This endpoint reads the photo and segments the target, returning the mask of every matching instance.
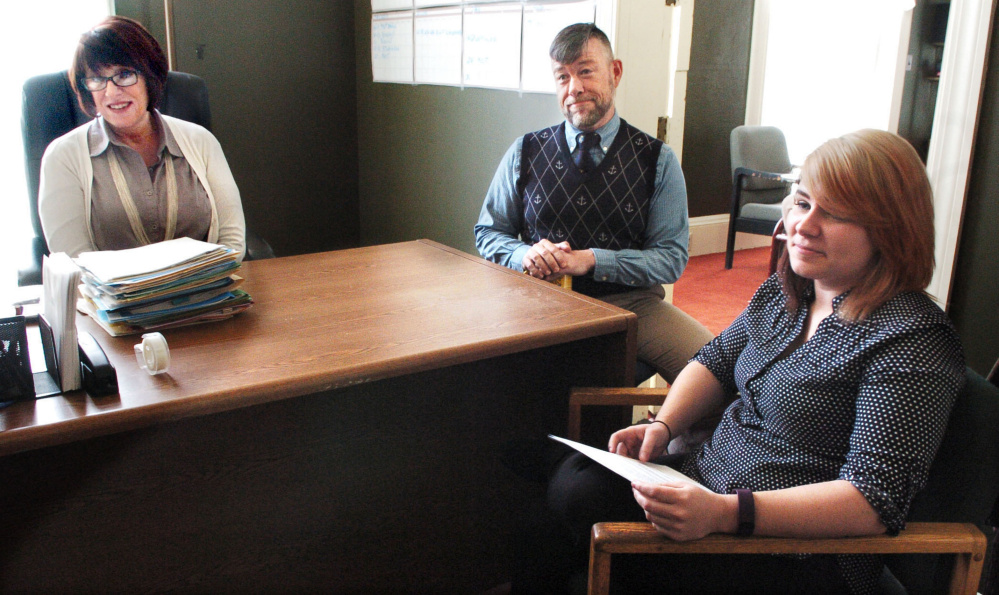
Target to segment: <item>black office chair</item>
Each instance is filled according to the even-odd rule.
[[[41,284],[41,258],[49,253],[38,214],[38,199],[41,159],[50,142],[56,138],[91,120],[79,107],[66,71],[32,77],[24,83],[22,93],[22,131],[29,204],[29,212],[34,233],[32,240],[29,261],[18,268],[18,286]],[[207,87],[203,79],[194,75],[171,71],[168,75],[160,107],[161,113],[199,124],[210,130],[211,119]],[[246,236],[246,259],[251,260],[274,257],[273,249],[261,238],[247,229]]]
[[[985,561],[980,591],[984,595],[999,595],[999,553],[995,544],[999,533],[999,499],[997,499],[987,522],[986,532],[992,541],[990,552]],[[994,386],[999,387],[999,359],[985,378]]]
[[[792,170],[784,135],[778,128],[770,126],[739,126],[732,130],[730,137],[731,163],[733,186],[725,261],[725,269],[731,269],[733,259],[736,231],[770,236],[777,222],[781,219],[781,202],[788,193],[791,183],[790,178]]]

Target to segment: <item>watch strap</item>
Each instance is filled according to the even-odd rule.
[[[738,488],[734,490],[738,500],[738,523],[737,536],[748,536],[752,535],[755,529],[755,503],[753,493],[750,489]]]

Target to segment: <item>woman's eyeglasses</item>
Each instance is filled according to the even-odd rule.
[[[83,83],[87,90],[94,92],[102,90],[106,88],[108,81],[112,82],[118,87],[126,87],[134,85],[138,82],[138,73],[133,70],[123,70],[109,77],[88,77],[83,79]]]

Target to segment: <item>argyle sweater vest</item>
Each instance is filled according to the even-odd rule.
[[[533,244],[544,238],[556,243],[567,241],[573,249],[601,248],[611,250],[640,249],[643,245],[649,210],[649,202],[654,190],[657,165],[663,143],[628,124],[622,118],[619,131],[599,166],[585,176],[574,166],[565,138],[564,123],[525,135],[522,143],[521,162],[518,190],[524,211],[523,241]],[[590,275],[573,279],[573,290],[594,297],[636,289],[629,286],[595,281]]]

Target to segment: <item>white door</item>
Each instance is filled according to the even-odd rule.
[[[624,74],[617,92],[616,106],[621,116],[631,124],[653,136],[659,136],[659,118],[668,117],[667,142],[682,161],[684,103],[691,42],[694,0],[678,0],[675,5],[667,6],[665,0],[617,0],[615,8],[612,30],[607,32],[614,44],[616,57],[623,61]]]

